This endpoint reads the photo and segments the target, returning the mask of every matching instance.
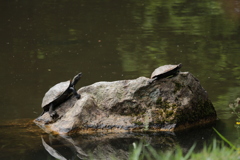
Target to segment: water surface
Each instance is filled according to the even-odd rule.
[[[11,127],[5,125],[19,118],[18,124],[26,124],[25,119],[31,120],[37,117],[41,112],[41,103],[43,96],[48,89],[56,83],[70,79],[78,72],[83,72],[83,76],[77,88],[101,81],[112,81],[124,79],[132,79],[142,76],[148,77],[155,68],[161,65],[183,63],[182,71],[189,71],[200,80],[201,84],[207,91],[217,111],[219,119],[215,127],[232,142],[237,143],[238,131],[234,126],[236,117],[231,114],[228,104],[240,96],[240,69],[239,65],[240,55],[240,3],[236,1],[214,0],[216,1],[199,0],[193,2],[178,0],[161,1],[157,0],[133,0],[129,1],[125,0],[118,1],[108,0],[70,0],[44,0],[40,1],[32,0],[9,0],[1,3],[0,10],[0,16],[1,20],[0,33],[1,76],[0,80],[1,86],[0,104],[1,122],[1,136],[6,138],[0,142],[1,154],[6,153],[3,159],[13,159],[11,152],[18,153],[25,159],[31,159],[34,154],[36,157],[51,156],[44,150],[40,136],[41,130],[35,131],[24,131],[25,139],[18,137],[24,129],[20,132],[19,125],[11,125]],[[128,143],[131,147],[132,140]],[[28,156],[29,152],[33,155]]]

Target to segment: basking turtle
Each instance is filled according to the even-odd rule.
[[[45,114],[44,113],[49,111],[50,116],[53,117],[54,117],[58,116],[55,110],[56,107],[68,99],[70,96],[74,94],[78,100],[79,98],[80,100],[81,95],[77,93],[75,87],[76,83],[80,80],[82,73],[78,73],[72,80],[67,80],[69,81],[59,83],[54,86],[47,91],[42,101],[42,105],[43,111],[41,115]]]
[[[166,65],[159,67],[155,69],[151,76],[152,82],[159,79],[164,78],[178,74],[179,70],[182,66],[181,62],[180,64],[176,65]]]

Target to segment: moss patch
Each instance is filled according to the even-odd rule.
[[[211,118],[216,119],[217,117],[216,112],[211,102],[212,101],[206,100],[208,101],[203,102],[200,101],[198,105],[196,106],[189,107],[187,108],[182,109],[184,110],[179,110],[177,115],[176,116],[179,122],[183,123],[181,124],[188,123],[193,123],[197,122],[202,119],[209,119],[209,117],[213,117]]]
[[[152,122],[156,124],[157,123],[175,123],[176,121],[176,114],[175,116],[178,107],[176,106],[178,105],[167,102],[163,100],[162,101],[162,97],[159,97],[156,102],[156,109],[152,110],[152,120],[153,120]]]
[[[184,87],[181,83],[177,83],[176,81],[175,85],[174,92],[175,93],[181,89],[183,87]]]
[[[169,103],[163,100],[162,101],[162,97],[159,97],[156,102],[156,107],[159,108],[169,108]]]
[[[143,125],[143,122],[139,121],[133,121],[132,123],[136,125]]]

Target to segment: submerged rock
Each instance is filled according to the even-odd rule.
[[[51,119],[48,112],[35,119],[35,123],[45,130],[47,132],[54,132],[58,134],[63,134],[75,132],[86,133],[86,132],[105,131],[109,132],[136,131],[175,131],[184,129],[198,125],[208,123],[216,120],[217,117],[216,112],[211,102],[208,98],[207,92],[203,89],[198,80],[189,72],[180,72],[179,74],[173,77],[160,79],[150,83],[151,79],[145,77],[141,77],[131,80],[123,80],[111,82],[98,82],[88,86],[80,88],[77,93],[81,94],[81,99],[77,100],[75,98],[71,98],[59,106],[56,110],[59,115],[59,119]]]

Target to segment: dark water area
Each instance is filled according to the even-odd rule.
[[[237,117],[231,113],[228,105],[240,96],[240,1],[234,0],[219,0],[209,1],[205,0],[189,1],[172,0],[166,1],[160,0],[123,0],[119,1],[107,0],[44,0],[40,1],[32,0],[10,0],[0,2],[0,17],[1,21],[0,30],[0,40],[1,72],[0,85],[2,93],[0,95],[0,118],[1,122],[0,159],[47,159],[52,157],[43,146],[41,134],[47,144],[51,144],[48,139],[49,135],[45,134],[36,126],[29,122],[42,113],[41,104],[42,98],[47,90],[56,83],[70,79],[78,72],[82,72],[83,76],[77,88],[101,81],[112,81],[126,79],[132,79],[142,76],[149,77],[156,67],[167,64],[183,64],[181,71],[189,71],[200,80],[202,86],[207,90],[219,117],[215,127],[228,139],[238,146],[239,130],[234,126]],[[93,151],[99,151],[103,145],[117,148],[116,143],[120,145],[115,151],[121,150],[124,156],[132,143],[144,137],[153,141],[153,146],[166,148],[166,144],[160,144],[159,139],[167,136],[162,133],[155,135],[148,134],[136,135],[126,135],[112,136],[112,141],[104,141],[104,137],[85,136],[86,141],[78,143],[82,137],[66,138],[53,138],[52,144],[56,143],[61,148],[57,141],[63,143],[71,141],[71,145],[80,147],[86,153]],[[208,127],[200,132],[188,131],[187,137],[179,133],[168,140],[170,145],[180,144],[182,148],[189,148],[196,141],[203,141],[212,139],[215,134]],[[92,146],[95,137],[98,143]],[[188,141],[188,137],[193,138]]]

